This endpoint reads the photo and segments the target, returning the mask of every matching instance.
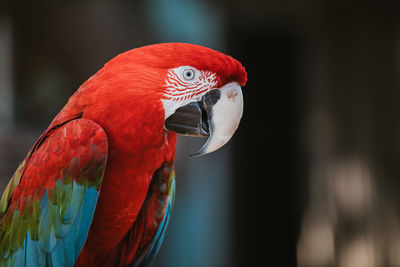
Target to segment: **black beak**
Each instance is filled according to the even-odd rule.
[[[183,135],[202,137],[208,137],[210,134],[210,125],[211,111],[214,104],[219,100],[220,96],[220,91],[218,89],[210,91],[202,97],[201,101],[197,102],[193,102],[186,105],[176,110],[174,114],[167,118],[165,122],[165,128],[167,129]]]

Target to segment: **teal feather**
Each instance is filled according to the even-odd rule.
[[[51,261],[54,267],[58,267],[73,266],[71,265],[66,265],[66,259],[65,254],[66,247],[65,249],[63,240],[58,240],[57,244],[53,251],[51,253]]]
[[[99,192],[94,188],[87,188],[83,199],[83,203],[81,209],[81,222],[79,226],[79,231],[76,238],[76,250],[77,252],[81,250],[86,240],[94,213],[97,202],[97,200]]]
[[[39,239],[39,243],[41,248],[44,252],[48,253],[52,251],[56,245],[57,240],[55,235],[55,231],[51,226],[50,210],[48,210],[52,207],[49,205],[49,199],[46,190],[40,202],[40,213],[38,231]]]
[[[23,246],[17,249],[8,260],[6,265],[0,266],[14,266],[12,267],[26,266],[25,261],[29,263],[29,267],[53,266],[54,267],[73,266],[86,240],[94,212],[99,192],[94,188],[87,187],[73,182],[73,191],[76,192],[70,195],[77,195],[81,194],[84,196],[71,198],[70,206],[72,206],[68,213],[70,217],[75,219],[73,221],[69,220],[70,223],[66,224],[61,223],[57,205],[51,204],[47,192],[45,192],[40,202],[40,217],[38,231],[38,240],[32,240],[28,231],[25,241]],[[72,204],[75,201],[80,201],[81,205]],[[60,221],[54,222],[55,218]],[[56,214],[49,215],[54,212]]]

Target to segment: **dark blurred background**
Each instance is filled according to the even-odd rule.
[[[229,144],[215,153],[199,158],[188,158],[189,154],[195,152],[204,140],[180,138],[177,153],[177,184],[176,205],[163,246],[153,266],[196,267],[245,266],[332,266],[349,267],[400,266],[400,78],[400,1],[370,1],[216,0],[81,1],[67,4],[56,4],[51,1],[20,1],[0,2],[0,175],[2,189],[36,139],[66,102],[68,97],[106,62],[118,54],[136,47],[159,42],[187,42],[205,45],[229,54],[241,61],[248,71],[248,84],[244,87],[245,109],[240,127]]]

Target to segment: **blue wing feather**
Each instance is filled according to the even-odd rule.
[[[46,266],[62,267],[63,266],[73,266],[86,240],[95,209],[99,192],[94,188],[86,188],[86,190],[80,190],[85,185],[79,185],[74,182],[74,187],[84,195],[81,205],[74,215],[74,220],[70,221],[69,225],[62,224],[64,231],[62,235],[56,235],[56,229],[50,225],[49,212],[50,209],[56,207],[50,203],[47,192],[43,196],[40,202],[40,213],[39,232],[40,240],[32,240],[28,231],[25,241],[23,246],[19,248],[16,252],[12,254],[12,258],[8,262],[8,266],[37,266],[37,267]],[[30,263],[28,265],[24,262]]]
[[[74,154],[74,158],[69,162],[54,162],[50,164],[58,164],[56,170],[67,170],[64,177],[56,179],[54,188],[45,189],[41,197],[36,203],[29,197],[29,201],[34,204],[26,207],[23,215],[15,204],[0,214],[0,266],[20,267],[65,266],[73,266],[79,255],[86,241],[97,203],[100,185],[103,178],[107,155],[107,138],[100,126],[90,120],[78,119],[62,125],[55,130],[51,138],[40,138],[47,150],[55,142],[59,142],[65,132],[79,133],[69,138],[70,143],[76,137],[76,143],[81,145],[90,144],[94,149],[78,147],[64,152]],[[40,156],[45,155],[44,151],[39,156],[25,161],[26,166],[33,168],[47,168],[46,163]],[[94,155],[78,167],[86,171],[73,173],[71,166],[76,167],[81,157],[79,153],[86,153],[82,156]],[[86,180],[86,176],[79,174],[92,171],[97,180]],[[23,233],[26,231],[21,243],[13,241],[14,237],[20,238]],[[40,152],[42,148],[36,144],[33,148]],[[96,166],[97,170],[90,170],[88,166]],[[27,201],[23,194],[19,201]],[[70,131],[62,129],[69,126]],[[41,174],[40,169],[34,173]],[[12,199],[8,192],[7,198]],[[55,177],[48,177],[49,181]],[[100,145],[103,150],[98,150]],[[25,177],[21,175],[21,180]]]

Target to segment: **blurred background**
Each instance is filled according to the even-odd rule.
[[[2,189],[31,146],[76,89],[109,60],[118,54],[136,47],[159,42],[188,42],[204,45],[227,53],[240,60],[247,69],[249,81],[244,88],[245,108],[240,127],[229,144],[215,153],[199,158],[189,158],[189,154],[195,152],[205,140],[179,138],[176,163],[177,188],[176,205],[163,246],[153,266],[195,267],[246,266],[334,266],[347,267],[400,266],[400,1],[394,1],[230,0],[194,0],[84,1],[62,4],[49,1],[0,1],[0,179]]]

